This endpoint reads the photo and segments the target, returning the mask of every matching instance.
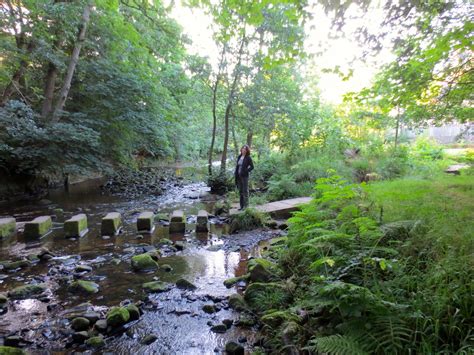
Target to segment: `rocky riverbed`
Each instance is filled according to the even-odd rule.
[[[0,303],[0,338],[4,345],[20,347],[34,351],[44,349],[62,351],[66,349],[84,350],[97,348],[115,353],[148,352],[160,353],[203,354],[223,351],[228,343],[236,348],[236,353],[250,348],[257,339],[253,320],[235,312],[229,305],[228,296],[242,291],[243,282],[225,286],[224,281],[230,278],[244,276],[248,259],[260,255],[259,242],[282,235],[280,230],[260,230],[238,234],[228,235],[223,218],[211,218],[210,233],[196,233],[192,231],[197,211],[204,208],[212,214],[216,197],[209,194],[207,187],[201,183],[191,183],[171,177],[170,182],[160,196],[146,193],[135,198],[100,193],[97,189],[52,195],[41,204],[20,205],[0,211],[1,216],[12,215],[19,221],[20,233],[1,242],[0,257]],[[53,232],[39,240],[27,240],[21,234],[21,222],[43,214],[54,216]],[[79,239],[65,239],[62,227],[64,220],[77,212],[87,213],[89,220],[89,234]],[[119,236],[100,236],[100,219],[109,211],[119,211],[124,219],[124,228]],[[169,235],[166,214],[177,208],[183,209],[188,217],[187,233]],[[144,210],[151,210],[158,214],[156,221],[157,228],[150,234],[138,234],[134,224],[139,213]]]

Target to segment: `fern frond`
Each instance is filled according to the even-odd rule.
[[[326,353],[330,355],[366,355],[368,354],[360,345],[355,339],[349,336],[337,335],[315,338],[310,341],[310,345],[304,349],[314,352],[319,351],[317,352]]]

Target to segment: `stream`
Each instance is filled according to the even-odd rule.
[[[240,316],[227,306],[227,296],[242,291],[242,284],[228,289],[223,284],[224,279],[245,274],[247,259],[259,256],[266,240],[280,235],[280,231],[264,230],[228,235],[228,226],[219,218],[210,218],[210,232],[196,234],[192,228],[198,210],[204,209],[213,214],[217,196],[210,194],[205,183],[188,181],[180,177],[168,185],[162,195],[130,198],[103,193],[99,188],[100,180],[71,186],[70,191],[51,191],[46,201],[0,206],[0,217],[14,216],[20,229],[17,235],[0,241],[0,260],[18,260],[39,254],[45,248],[54,256],[51,260],[35,262],[30,266],[14,270],[0,270],[0,293],[6,293],[14,287],[30,283],[45,283],[49,286],[45,297],[11,301],[5,314],[0,315],[0,338],[13,337],[31,353],[64,353],[72,350],[85,351],[91,349],[71,341],[72,332],[68,314],[85,308],[104,316],[109,307],[138,302],[143,314],[138,320],[129,323],[122,333],[105,336],[106,344],[100,351],[118,354],[205,354],[222,353],[228,340],[238,342],[250,352],[258,331],[233,325],[224,333],[215,333],[210,330],[212,325],[235,322]],[[151,234],[138,234],[135,225],[138,213],[148,210],[158,213],[168,213],[177,209],[183,210],[187,217],[186,233],[170,235],[165,222],[158,223]],[[39,240],[26,240],[21,233],[21,223],[42,215],[54,215],[53,231]],[[132,256],[156,248],[162,253],[157,263],[171,266],[171,271],[161,268],[155,272],[139,273],[133,271],[129,263]],[[78,213],[87,213],[89,232],[81,239],[65,239],[62,224],[65,220]],[[124,228],[118,236],[104,237],[100,235],[100,219],[108,212],[121,212]],[[71,293],[67,287],[74,278],[96,282],[100,288],[97,294],[85,295]],[[158,279],[172,286],[168,292],[146,294],[141,284]],[[179,289],[173,285],[181,277],[198,287],[192,291]],[[163,247],[162,238],[184,242],[184,250]],[[147,346],[141,341],[148,335],[155,335],[157,340]],[[203,306],[212,304],[218,312],[208,314],[202,310]],[[76,272],[78,264],[93,268],[90,272]]]

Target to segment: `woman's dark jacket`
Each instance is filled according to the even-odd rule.
[[[246,155],[243,160],[241,172],[240,177],[248,177],[250,172],[254,169],[254,167],[252,159],[249,155]],[[236,181],[236,183],[239,177],[239,168],[238,161],[240,160],[241,156],[242,155],[239,155],[236,166],[234,174]]]

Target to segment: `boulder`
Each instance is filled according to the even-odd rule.
[[[205,304],[202,308],[202,310],[206,313],[211,314],[216,312],[216,309],[214,305],[212,304]]]
[[[8,292],[8,297],[12,299],[24,299],[33,298],[43,293],[47,288],[46,284],[31,284],[27,285],[19,286]]]
[[[104,319],[100,319],[95,323],[94,328],[96,330],[100,333],[105,333],[107,330],[108,325],[106,320]]]
[[[2,265],[4,269],[8,271],[11,270],[15,270],[15,269],[27,267],[31,265],[31,262],[27,260],[20,260],[16,261],[2,261],[1,260],[0,265]]]
[[[245,354],[245,350],[243,346],[235,342],[231,341],[232,342],[228,342],[225,347],[225,351],[227,355],[243,355]]]
[[[88,231],[88,227],[87,216],[84,214],[79,214],[72,217],[64,222],[64,230],[66,238],[76,238],[84,236]]]
[[[218,324],[211,327],[211,331],[215,333],[225,333],[227,330],[228,329],[226,325],[224,324]]]
[[[137,306],[133,304],[130,304],[126,306],[125,307],[129,313],[130,317],[130,321],[136,320],[140,318],[140,311]]]
[[[241,295],[236,293],[229,296],[229,301],[228,299],[229,306],[233,309],[237,311],[243,311],[247,309],[248,307],[244,299]]]
[[[86,330],[88,329],[90,325],[90,321],[86,318],[82,317],[77,317],[72,320],[71,327],[73,329],[76,331],[81,331]]]
[[[78,343],[82,343],[89,338],[89,335],[87,331],[79,331],[81,332],[76,332],[72,334],[72,338],[74,342]]]
[[[275,278],[274,274],[276,270],[276,266],[268,260],[260,258],[250,259],[247,266],[249,273],[249,278],[251,282],[267,282]]]
[[[117,235],[120,231],[122,224],[121,214],[117,212],[111,212],[113,213],[109,213],[103,218],[102,219],[101,229],[101,233],[104,237],[104,235]]]
[[[81,280],[77,280],[72,283],[69,288],[71,292],[75,292],[87,294],[93,294],[98,292],[99,290],[99,285],[93,282],[89,281]]]
[[[182,278],[176,281],[176,286],[181,289],[190,290],[194,290],[197,288],[194,284],[189,281],[185,279]]]
[[[141,254],[133,256],[131,260],[131,264],[132,268],[136,271],[144,271],[155,270],[159,268],[159,266],[149,253],[143,253],[145,254]]]
[[[169,290],[170,289],[169,284],[159,281],[151,281],[153,282],[148,282],[143,284],[142,286],[145,291],[148,292],[152,293],[165,292]]]
[[[24,230],[24,236],[28,238],[40,238],[50,232],[52,227],[52,221],[50,216],[40,216],[29,222],[25,223]]]
[[[112,327],[117,327],[121,326],[125,324],[129,321],[130,317],[130,315],[128,311],[125,307],[112,307],[107,314],[106,318],[107,320],[107,324]]]
[[[16,222],[15,218],[7,217],[9,218],[0,218],[0,239],[3,238],[7,237],[15,233],[16,231]]]
[[[241,281],[247,281],[248,277],[249,279],[249,274],[245,274],[247,275],[244,275],[227,279],[222,283],[227,287],[225,288],[230,288],[237,283]]]

